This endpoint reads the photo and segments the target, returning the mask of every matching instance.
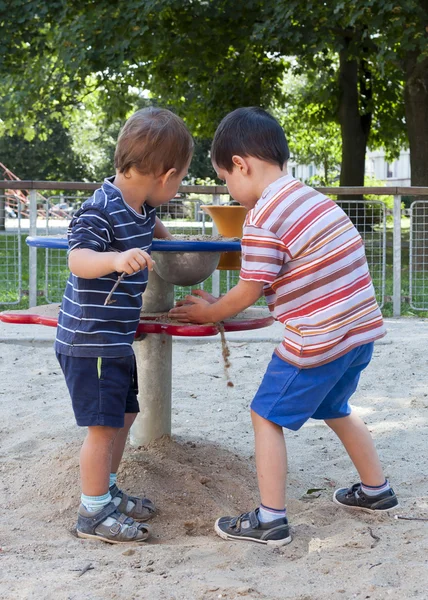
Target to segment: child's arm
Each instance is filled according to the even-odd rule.
[[[113,272],[132,274],[148,267],[149,271],[153,269],[153,261],[148,253],[138,248],[131,249],[125,252],[120,253],[116,252],[100,252],[86,248],[77,248],[70,252],[68,260],[69,269],[76,276],[86,279],[93,279],[104,276]]]
[[[203,299],[193,296],[189,296],[185,299],[190,303],[173,308],[169,313],[171,317],[180,321],[199,323],[215,322],[222,321],[237,314],[243,310],[251,306],[260,298],[263,293],[264,282],[241,279],[238,284],[227,293],[214,303],[210,303]]]
[[[156,217],[156,219],[154,231],[154,237],[160,239],[174,239],[170,232],[158,217]]]

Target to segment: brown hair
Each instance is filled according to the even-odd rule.
[[[115,168],[121,173],[125,174],[133,167],[140,173],[144,175],[151,174],[157,176],[164,174],[173,167],[180,173],[185,167],[192,155],[194,146],[192,137],[182,119],[167,109],[149,107],[136,112],[127,120],[119,135],[114,158]]]

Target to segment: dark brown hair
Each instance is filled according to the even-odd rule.
[[[119,135],[114,158],[115,168],[121,173],[125,174],[133,167],[141,174],[158,176],[166,173],[169,169],[174,168],[180,173],[185,167],[192,155],[194,146],[192,137],[182,119],[167,109],[149,107],[136,112],[127,120]]]
[[[274,117],[261,108],[257,107],[238,108],[223,118],[216,131],[211,150],[211,159],[219,167],[231,173],[234,166],[231,158],[235,155],[245,157],[250,156],[258,158],[269,163],[278,165],[282,169],[285,163],[289,158],[289,149],[285,134],[281,127]]]

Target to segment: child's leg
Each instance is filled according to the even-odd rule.
[[[262,504],[267,507],[277,510],[283,510],[285,506],[285,490],[287,470],[287,460],[286,447],[282,428],[274,423],[263,418],[253,411],[251,411],[252,420],[255,436],[255,452],[258,481]]]
[[[116,473],[118,469],[123,455],[124,449],[127,439],[130,428],[135,420],[137,413],[125,413],[124,418],[124,427],[118,430],[118,433],[114,441],[112,453],[111,468],[111,473]]]
[[[122,491],[116,484],[116,474],[121,461],[130,428],[137,417],[137,413],[125,413],[124,418],[124,426],[119,430],[113,444],[111,465],[110,490],[113,502],[117,506],[119,511],[126,514],[139,521],[146,521],[150,519],[155,515],[156,509],[154,504],[147,498],[130,496]]]
[[[285,487],[287,467],[287,460],[286,449],[282,427],[265,419],[252,410],[251,413],[255,436],[256,467],[262,504],[253,511],[234,517],[228,516],[217,519],[215,526],[216,533],[224,539],[247,540],[279,547],[291,542],[291,538],[288,521],[285,515]]]
[[[111,471],[113,447],[115,439],[119,432],[118,428],[99,426],[89,426],[88,432],[81,449],[80,458],[80,466],[82,491],[85,496],[101,496],[107,493],[109,488],[109,476]]]
[[[325,420],[326,424],[334,431],[341,441],[348,453],[360,476],[360,481],[369,486],[380,486],[386,481],[379,458],[370,433],[367,427],[357,414],[353,412],[350,415],[340,418]]]

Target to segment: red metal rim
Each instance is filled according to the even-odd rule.
[[[188,337],[212,336],[219,333],[218,327],[213,324],[202,324],[202,325],[187,323],[177,324],[149,321],[150,317],[146,318],[142,317],[136,333],[137,337],[143,334],[148,334],[152,333],[157,334],[164,333],[170,335]],[[2,312],[0,315],[0,320],[6,323],[19,324],[36,324],[53,327],[57,327],[57,318],[44,316],[37,314],[22,313]],[[226,332],[233,332],[258,329],[269,326],[274,320],[271,316],[261,318],[225,321],[224,328]]]

